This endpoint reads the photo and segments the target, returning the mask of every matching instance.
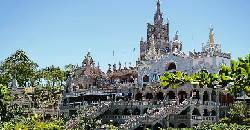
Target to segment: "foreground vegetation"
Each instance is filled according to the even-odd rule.
[[[38,65],[29,58],[24,51],[18,50],[18,51],[3,61],[0,65],[0,130],[18,129],[43,129],[47,130],[52,129],[54,130],[65,129],[65,119],[59,116],[48,119],[45,119],[45,115],[39,115],[35,113],[31,114],[28,114],[24,112],[23,108],[11,106],[11,102],[16,98],[15,95],[11,95],[11,91],[8,84],[15,78],[17,80],[19,87],[30,87],[34,88],[32,100],[37,103],[33,107],[41,107],[45,108],[48,106],[58,107],[60,101],[62,96],[63,85],[68,73],[71,71],[72,65],[68,65],[65,69],[53,66],[38,69]],[[241,91],[250,96],[250,54],[243,58],[240,58],[236,61],[232,60],[231,66],[222,65],[220,72],[217,74],[210,74],[205,70],[201,70],[200,72],[190,75],[188,75],[182,72],[178,71],[174,73],[166,72],[161,78],[161,85],[165,87],[171,87],[177,90],[180,85],[187,83],[198,85],[202,87],[210,87],[219,86],[225,89],[225,93],[230,93],[236,97]],[[222,119],[217,123],[212,125],[205,125],[201,127],[193,128],[185,128],[188,129],[195,129],[199,130],[214,129],[223,130],[221,129],[236,130],[244,130],[250,126],[249,109],[244,102],[235,102],[229,113],[230,116]],[[100,120],[89,120],[82,116],[81,117],[81,121],[76,129],[86,129],[89,125],[92,129],[101,127]],[[104,126],[108,129],[119,129],[112,124],[111,124]]]

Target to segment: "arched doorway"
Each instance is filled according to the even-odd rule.
[[[156,94],[157,100],[164,100],[164,96],[163,92],[159,92]]]
[[[178,93],[179,97],[179,101],[180,103],[186,99],[187,99],[187,93],[184,91],[179,91]]]
[[[190,110],[190,107],[187,108],[180,113],[179,115],[187,115]]]
[[[148,75],[144,75],[143,78],[143,82],[149,82],[149,76]]]
[[[193,99],[200,99],[199,95],[199,91],[198,90],[194,90],[193,93]]]
[[[182,123],[178,125],[178,128],[186,128],[188,126],[184,123]]]
[[[217,114],[215,110],[212,110],[211,112],[211,116],[216,116]]]
[[[116,109],[113,111],[113,115],[120,115],[119,110],[120,109]]]
[[[133,112],[133,115],[140,115],[140,109],[139,108],[135,108]]]
[[[192,113],[192,115],[201,116],[201,115],[198,109],[196,108],[195,107]]]
[[[204,116],[209,116],[210,115],[208,110],[206,109],[204,109],[203,117]]]
[[[141,101],[142,99],[142,94],[143,93],[139,92],[135,95],[135,100]]]
[[[172,128],[174,128],[174,124],[173,123],[169,123],[169,127]]]
[[[147,113],[148,108],[146,108],[143,110],[143,114]]]
[[[159,123],[157,123],[153,126],[153,130],[160,130],[163,126]]]
[[[169,91],[168,95],[169,99],[175,99],[175,93],[173,91]]]
[[[176,70],[176,64],[173,62],[169,63],[166,65],[166,71],[175,70]]]
[[[153,99],[153,94],[151,93],[146,93],[146,99],[150,99],[149,100]]]
[[[214,89],[211,94],[211,101],[216,102],[216,91]]]
[[[204,101],[209,101],[209,96],[207,91],[204,91],[203,100]]]
[[[125,108],[123,112],[123,115],[131,115],[131,113],[129,109],[127,108]]]

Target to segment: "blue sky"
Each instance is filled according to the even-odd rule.
[[[31,59],[38,63],[40,67],[54,65],[62,67],[67,64],[80,64],[88,50],[90,50],[96,62],[100,62],[101,67],[106,70],[107,64],[121,61],[123,63],[133,62],[138,58],[139,50],[139,41],[142,36],[146,38],[146,23],[153,22],[153,18],[156,8],[156,0],[104,0],[39,0],[0,0],[0,59],[1,61],[17,50],[21,49],[27,52]],[[170,36],[173,37],[176,30],[179,30],[185,53],[194,50],[200,50],[202,41],[207,43],[210,23],[214,26],[216,41],[222,44],[223,51],[232,53],[233,58],[250,53],[250,43],[249,39],[250,33],[250,0],[161,0],[161,8],[164,13],[164,19],[169,18],[170,22]],[[111,56],[114,49],[115,57]],[[133,48],[137,49],[133,53]]]

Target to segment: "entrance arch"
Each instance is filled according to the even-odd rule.
[[[166,71],[175,70],[176,70],[176,64],[173,62],[169,62],[171,63],[166,64]]]
[[[149,100],[153,99],[153,94],[151,93],[146,93],[146,99],[150,99]]]
[[[188,126],[184,123],[182,123],[178,125],[178,128],[186,128]]]
[[[135,100],[137,100],[141,101],[142,99],[142,94],[143,93],[139,92],[135,95]]]
[[[163,92],[159,92],[156,94],[157,100],[164,100],[164,96]]]
[[[153,130],[161,130],[159,129],[163,128],[162,124],[161,124],[157,122],[153,127]]]
[[[135,108],[133,112],[133,115],[140,115],[140,109],[139,108]]]
[[[198,109],[196,108],[195,107],[192,113],[192,115],[201,116],[201,115]]]

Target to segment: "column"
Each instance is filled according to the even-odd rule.
[[[143,124],[143,130],[146,130],[146,124]]]
[[[211,93],[212,92],[208,91],[208,99],[209,97],[208,101],[211,101]]]
[[[199,98],[200,96],[199,103],[202,104],[203,104],[203,97],[204,91],[200,89],[199,92]]]

